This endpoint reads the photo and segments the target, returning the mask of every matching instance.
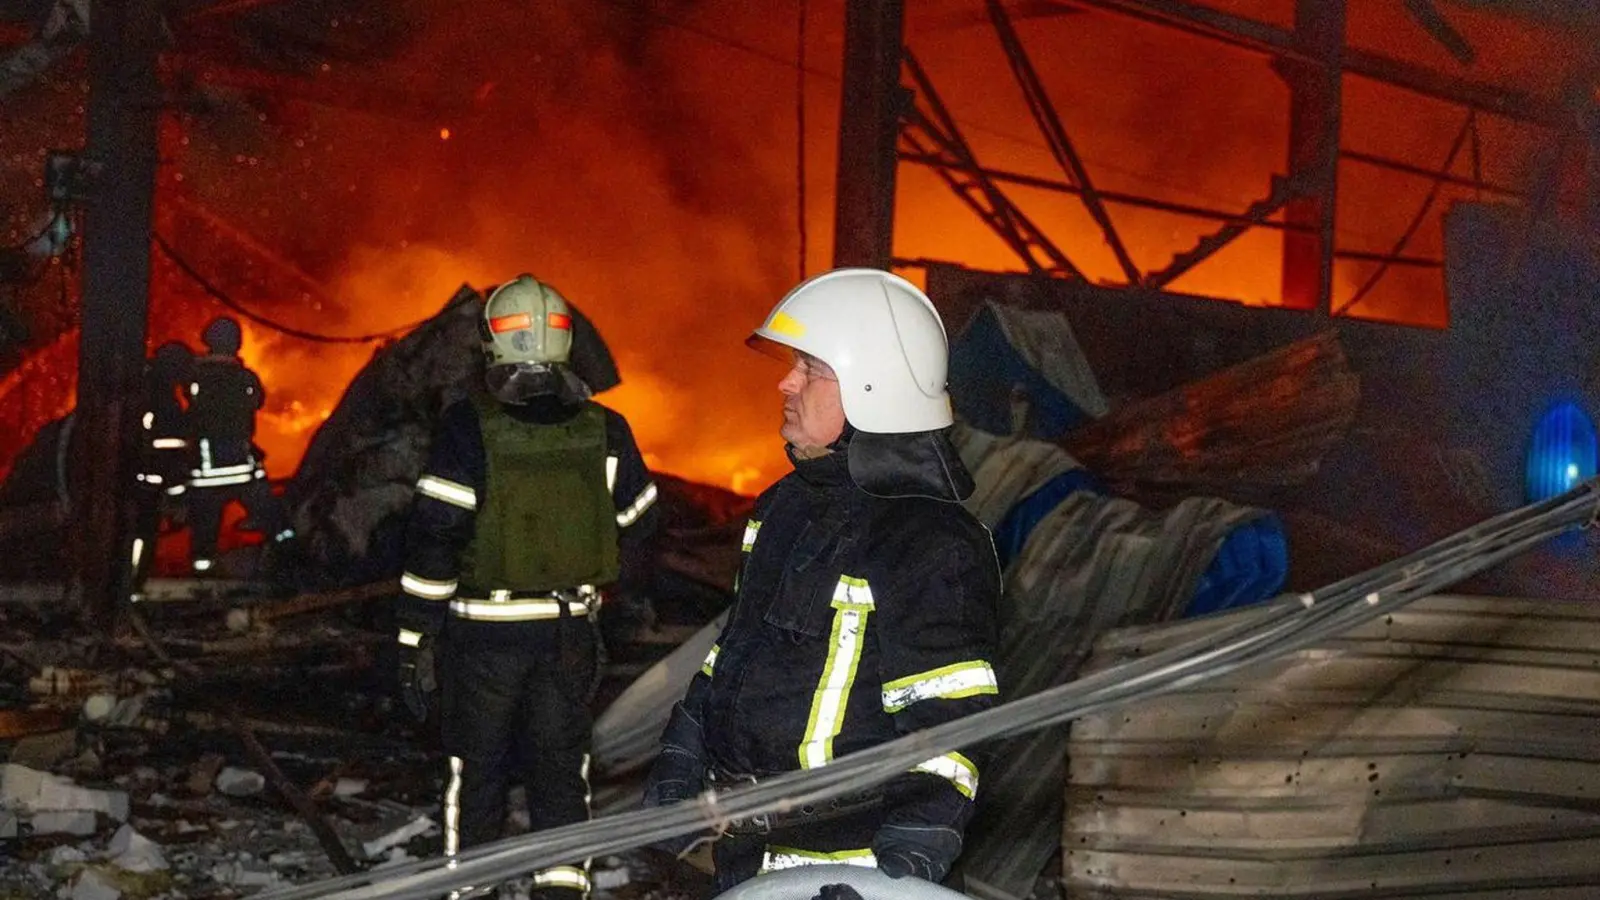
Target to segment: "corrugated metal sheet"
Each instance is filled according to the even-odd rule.
[[[1077,491],[1040,521],[1007,571],[997,666],[1004,696],[1012,700],[1073,679],[1096,637],[1108,629],[1170,616],[1188,596],[1229,530],[1262,513],[1213,499],[1188,499],[1163,512],[1152,512],[1124,499]],[[967,894],[988,898],[1024,898],[1031,893],[1038,874],[1056,850],[1066,772],[1061,749],[1069,736],[1064,726],[999,744],[983,772],[979,809],[959,868]],[[958,444],[980,487],[968,505],[991,526],[1015,503],[1050,478],[1077,465],[1056,447],[1036,441],[985,441],[967,434]]]
[[[1063,835],[1066,892],[1074,900],[1264,896],[1301,898],[1396,897],[1551,900],[1600,897],[1600,606],[1581,603],[1440,595],[1326,644],[1188,691],[1075,723],[1071,732],[1068,813]],[[1095,669],[1192,637],[1244,613],[1107,634],[1086,668]]]

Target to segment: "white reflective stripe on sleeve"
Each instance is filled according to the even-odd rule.
[[[144,546],[144,540],[141,538],[135,538],[132,545],[131,562],[134,567],[138,567],[143,556]]]
[[[427,600],[448,600],[455,596],[458,585],[456,580],[443,580],[427,579],[409,572],[404,572],[401,577],[401,588],[406,593]]]
[[[423,475],[416,484],[416,491],[424,496],[467,510],[475,510],[477,503],[476,494],[473,488],[433,475]]]
[[[613,454],[606,457],[606,481],[608,492],[614,494],[617,475],[619,467],[619,458]]]
[[[460,618],[488,621],[527,621],[558,618],[563,614],[560,602],[547,599],[504,600],[504,601],[458,598],[450,601],[449,608],[452,613]],[[588,616],[589,606],[587,602],[580,601],[567,604],[571,617]]]
[[[895,713],[923,700],[934,699],[958,699],[983,694],[998,694],[997,677],[989,662],[981,660],[969,660],[899,679],[883,684],[882,705],[886,712]]]
[[[239,474],[216,476],[196,476],[191,478],[188,484],[192,487],[213,487],[249,483],[255,476],[249,472]]]
[[[241,474],[252,474],[255,468],[255,464],[247,462],[241,464],[218,467],[213,467],[203,464],[200,468],[191,470],[191,474],[197,477],[211,477]]]
[[[412,647],[419,647],[424,636],[422,633],[402,628],[398,634],[398,642],[402,645]]]
[[[456,856],[459,850],[459,841],[460,805],[459,800],[462,778],[463,762],[462,758],[451,756],[448,761],[448,778],[443,799],[443,822],[444,853],[448,856]]]
[[[873,868],[877,866],[876,858],[870,849],[849,850],[825,853],[769,845],[764,852],[761,868],[757,874],[763,874],[810,865],[840,864]]]
[[[960,752],[952,752],[929,760],[917,765],[913,771],[930,774],[946,779],[961,793],[969,799],[975,798],[979,778],[976,766]]]
[[[587,873],[583,869],[573,866],[559,866],[536,872],[533,879],[534,887],[546,887],[569,888],[586,892],[590,890],[590,879]]]
[[[615,514],[618,527],[627,527],[634,523],[637,519],[655,503],[658,495],[658,489],[655,483],[651,481],[640,493],[629,507]]]
[[[801,768],[816,768],[827,764],[833,757],[833,740],[841,730],[849,696],[861,658],[868,617],[874,607],[871,591],[866,579],[841,575],[831,603],[835,610],[828,656],[814,696],[806,730],[798,750]]]
[[[713,675],[716,660],[720,652],[720,645],[715,643],[702,663],[701,672],[708,676]]]
[[[752,551],[762,523],[756,520],[751,520],[747,522],[744,532],[742,543],[742,552],[748,552]]]
[[[180,449],[188,446],[188,442],[185,438],[167,437],[157,438],[152,440],[151,445],[153,449]]]

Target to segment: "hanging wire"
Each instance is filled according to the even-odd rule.
[[[808,0],[799,0],[798,11],[796,58],[796,142],[798,257],[798,278],[802,281],[806,277],[808,244],[806,191],[807,185],[806,152],[806,53]]]
[[[1431,187],[1421,206],[1388,255],[1360,288],[1346,302],[1333,312],[1333,316],[1342,315],[1365,299],[1387,272],[1392,258],[1397,257],[1403,252],[1432,209],[1444,184],[1444,176],[1448,175],[1467,138],[1475,133],[1476,111],[1469,111],[1465,122],[1454,140],[1444,163],[1435,174]]]
[[[248,309],[212,283],[186,260],[158,233],[153,233],[153,242],[176,267],[216,301],[252,322],[286,335],[313,342],[337,344],[362,344],[378,342],[400,336],[427,322],[428,318],[422,319],[379,332],[364,335],[346,336],[327,335],[296,328],[274,320]]]

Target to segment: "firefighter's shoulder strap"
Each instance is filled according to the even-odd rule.
[[[486,590],[547,591],[614,582],[619,571],[615,509],[607,479],[605,409],[589,402],[572,418],[551,425],[518,421],[491,397],[478,391],[474,395],[487,461],[485,498],[479,503],[474,539],[468,551],[462,584]]]

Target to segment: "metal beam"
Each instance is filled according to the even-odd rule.
[[[1358,49],[1344,47],[1342,65],[1345,74],[1354,75],[1478,111],[1561,130],[1570,130],[1576,126],[1576,117],[1557,100],[1489,83],[1464,79]],[[1272,25],[1179,0],[1041,0],[1069,9],[1088,7],[1116,13],[1273,56],[1319,66],[1331,66],[1333,61],[1305,52],[1297,46],[1293,32]]]
[[[853,0],[845,5],[845,39],[836,184],[834,265],[888,269],[892,251],[897,139],[903,101],[899,80],[903,42],[903,0]]]
[[[912,109],[901,137],[915,155],[939,158],[944,164],[935,167],[938,175],[1023,261],[1032,272],[1082,278],[1083,274],[1057,246],[986,176],[932,84],[912,53],[908,49],[904,61],[929,111],[925,114],[919,109]],[[924,137],[934,145],[932,151],[924,141]]]
[[[1292,196],[1285,208],[1285,220],[1291,224],[1312,226],[1314,231],[1287,233],[1283,240],[1281,294],[1284,306],[1306,309],[1327,309],[1331,301],[1337,184],[1337,170],[1342,107],[1340,66],[1345,32],[1345,0],[1297,0],[1295,42],[1302,54],[1330,62],[1327,66],[1282,59],[1279,69],[1290,89],[1288,172],[1305,174],[1304,190]]]
[[[1025,100],[1057,163],[1081,191],[1081,197],[1091,217],[1100,228],[1106,243],[1111,249],[1129,284],[1139,284],[1143,274],[1132,260],[1092,182],[1086,169],[1052,103],[1003,4],[998,0],[987,0],[988,13]]]
[[[1166,268],[1149,274],[1143,282],[1149,287],[1162,288],[1218,252],[1247,231],[1256,226],[1306,193],[1306,183],[1314,179],[1303,173],[1295,177],[1283,178],[1275,176],[1268,196],[1252,204],[1239,221],[1229,223],[1215,233],[1202,237],[1193,248],[1176,255]],[[1292,239],[1309,236],[1304,232],[1289,231],[1284,238],[1286,244]]]
[[[91,15],[87,160],[92,180],[85,210],[82,321],[74,445],[76,484],[69,597],[91,628],[109,634],[132,587],[131,547],[135,513],[131,489],[140,452],[138,437],[143,407],[143,372],[150,276],[150,243],[157,158],[157,134],[161,97],[155,68],[164,32],[157,0],[94,0]]]

